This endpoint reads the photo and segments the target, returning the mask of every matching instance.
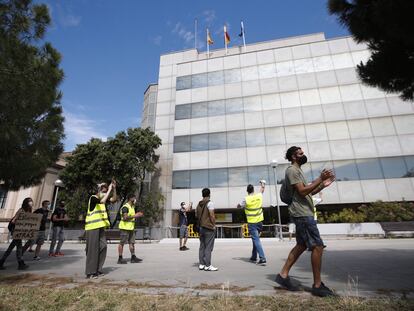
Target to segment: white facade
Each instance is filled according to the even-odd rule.
[[[396,94],[387,94],[364,85],[358,79],[355,66],[370,57],[365,45],[358,45],[350,37],[326,39],[323,34],[308,35],[248,45],[245,52],[243,47],[229,48],[227,56],[224,50],[212,50],[209,55],[192,50],[161,55],[155,121],[155,131],[164,144],[159,148],[161,174],[160,186],[165,197],[166,225],[171,221],[172,210],[178,209],[181,201],[199,201],[202,187],[210,187],[216,209],[235,208],[243,197],[248,183],[256,184],[260,178],[269,181],[264,198],[264,206],[274,205],[276,201],[273,172],[269,164],[274,158],[279,162],[278,180],[282,179],[287,163],[284,157],[287,148],[293,145],[302,146],[310,161],[303,168],[310,182],[324,167],[335,169],[338,181],[324,191],[324,204],[362,203],[378,200],[391,201],[414,200],[414,109],[413,102],[402,102]]]

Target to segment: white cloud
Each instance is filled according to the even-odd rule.
[[[157,35],[157,36],[151,38],[151,40],[155,45],[160,46],[162,41],[162,37],[163,38],[161,35]]]
[[[65,28],[70,27],[78,27],[81,23],[81,16],[72,13],[73,9],[70,7],[68,2],[58,1],[54,4],[56,10],[51,9],[56,12],[55,16],[56,16],[57,23],[61,26]],[[50,8],[52,8],[52,5],[50,5]]]
[[[90,119],[83,115],[74,113],[64,110],[64,114],[65,120],[64,124],[66,137],[65,146],[66,148],[73,149],[78,144],[82,144],[88,142],[92,138],[99,138],[106,141],[107,136],[102,132],[96,129],[100,128],[99,122],[95,120]]]
[[[194,39],[194,34],[185,27],[181,22],[177,22],[172,30],[172,33],[176,35],[183,40],[186,45],[191,44]]]
[[[205,24],[209,24],[215,20],[216,18],[216,14],[214,10],[204,10],[202,13],[202,14]]]

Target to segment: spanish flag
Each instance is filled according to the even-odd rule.
[[[212,45],[214,42],[211,37],[210,34],[209,30],[207,28],[207,41],[208,45]]]
[[[227,45],[230,41],[230,37],[227,31],[227,27],[224,25],[224,34],[225,44]]]

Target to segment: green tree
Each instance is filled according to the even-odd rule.
[[[156,165],[158,158],[154,151],[161,145],[161,139],[149,129],[131,128],[126,131],[121,131],[105,142],[99,139],[92,139],[86,144],[78,145],[75,150],[69,158],[66,166],[61,173],[61,177],[65,185],[65,190],[68,209],[72,210],[72,215],[78,215],[86,210],[88,199],[91,194],[96,193],[97,184],[103,182],[109,182],[114,178],[117,182],[117,192],[121,206],[125,202],[126,198],[129,193],[139,193],[139,204],[145,205],[148,209],[148,215],[152,214],[151,219],[157,221],[159,216],[154,209],[159,208],[158,203],[160,199],[157,193],[157,188],[144,196],[144,182],[148,174],[156,171]],[[152,198],[152,204],[149,203],[149,198]]]
[[[361,62],[357,67],[360,78],[365,83],[391,93],[399,93],[402,100],[413,100],[414,84],[414,41],[412,21],[412,12],[414,12],[414,2],[405,0],[328,0],[328,9],[330,13],[336,15],[340,23],[347,28],[357,42],[366,42],[372,54],[370,58],[365,64]]]
[[[5,189],[16,190],[23,186],[29,186],[39,183],[44,176],[48,167],[57,160],[63,150],[62,139],[64,139],[62,110],[60,105],[61,93],[58,88],[63,78],[63,71],[59,68],[60,54],[48,43],[42,43],[45,32],[51,21],[46,5],[35,5],[29,0],[0,0],[0,147],[0,178]]]

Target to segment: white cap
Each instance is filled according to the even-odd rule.
[[[266,180],[260,180],[259,183],[264,184],[266,184]]]

